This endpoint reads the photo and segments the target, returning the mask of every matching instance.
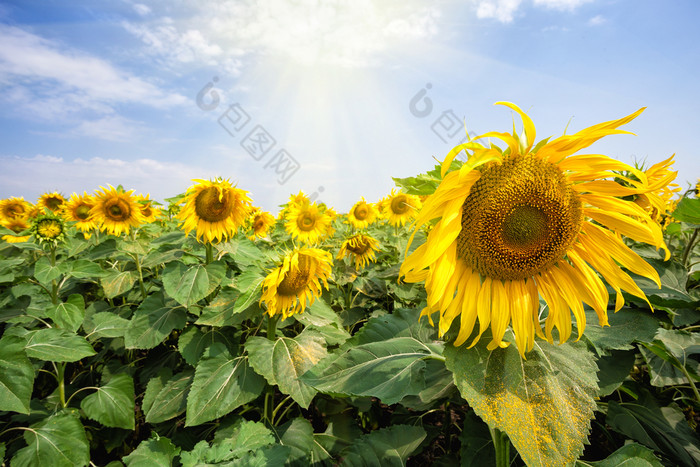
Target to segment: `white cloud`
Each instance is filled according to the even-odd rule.
[[[134,9],[135,12],[141,16],[146,16],[152,12],[151,8],[146,5],[138,3],[132,5]]]
[[[598,26],[603,24],[607,22],[607,19],[601,15],[596,15],[589,20],[588,23],[591,26]]]
[[[95,120],[85,120],[72,131],[73,135],[91,137],[111,141],[127,141],[132,140],[137,133],[138,123],[117,115],[111,115]]]
[[[567,10],[571,11],[581,6],[586,3],[593,1],[594,0],[534,0],[534,6],[542,6],[546,8],[554,9],[563,11]]]
[[[513,21],[518,11],[524,2],[521,0],[474,0],[476,5],[477,18],[491,18],[503,23],[509,23]],[[554,10],[563,11],[572,11],[586,3],[594,0],[533,0],[531,4],[535,7],[541,7]]]

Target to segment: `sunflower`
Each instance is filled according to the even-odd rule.
[[[255,208],[248,219],[252,233],[248,238],[253,241],[256,238],[263,238],[267,236],[269,230],[275,223],[275,218],[270,212],[263,211],[259,208]]]
[[[314,244],[334,233],[332,222],[335,216],[335,212],[331,209],[324,210],[315,203],[306,203],[292,206],[285,217],[285,229],[292,237],[308,244]]]
[[[100,187],[103,192],[96,192],[94,199],[95,205],[91,208],[90,213],[94,220],[99,223],[101,232],[106,230],[109,234],[119,236],[123,232],[128,234],[131,228],[137,228],[143,221],[143,217],[136,199],[132,194],[134,190],[126,192],[121,189],[116,189],[108,184],[108,188]]]
[[[671,203],[672,198],[680,193],[681,187],[674,183],[670,183],[677,177],[677,171],[671,171],[674,155],[665,160],[653,165],[648,169],[643,172],[647,178],[648,185],[647,192],[635,196],[635,202],[649,213],[653,220],[659,221],[667,215],[667,211]]]
[[[402,226],[408,221],[415,218],[421,208],[421,201],[417,196],[399,192],[393,189],[391,193],[383,204],[383,217],[388,220],[391,225],[396,226]]]
[[[64,221],[62,218],[54,214],[45,214],[36,218],[32,224],[31,228],[31,232],[40,243],[56,244],[64,239],[65,228]]]
[[[94,207],[96,203],[93,197],[84,192],[82,196],[74,193],[64,205],[62,211],[63,218],[67,221],[74,222],[77,229],[84,233],[94,231],[97,227],[97,223],[91,211]]]
[[[313,303],[316,297],[322,293],[321,282],[328,289],[327,280],[332,272],[332,255],[328,252],[320,249],[310,248],[303,248],[295,250],[284,257],[281,265],[273,269],[263,281],[263,290],[260,302],[265,304],[270,317],[280,313],[284,318],[304,311],[308,298],[309,306]]]
[[[31,209],[31,205],[22,198],[14,197],[0,200],[0,220],[5,219],[9,220],[18,218],[25,219],[29,217],[29,213]]]
[[[365,201],[363,196],[361,200],[355,203],[347,215],[347,223],[349,223],[355,228],[360,229],[368,227],[371,224],[375,222],[379,214],[376,206]]]
[[[296,206],[302,206],[309,205],[311,202],[304,192],[300,190],[298,194],[294,195],[290,195],[289,201],[286,204],[279,206],[283,208],[278,212],[278,219],[283,220],[292,208]]]
[[[607,325],[608,290],[603,280],[617,293],[615,311],[624,305],[622,290],[648,301],[644,293],[620,266],[660,284],[658,273],[624,243],[620,235],[664,249],[669,257],[660,226],[631,198],[644,193],[657,204],[656,194],[661,187],[649,183],[645,174],[634,168],[603,155],[573,155],[606,135],[628,133],[617,128],[638,116],[644,109],[618,120],[602,123],[550,141],[545,140],[534,147],[535,129],[531,119],[514,104],[499,102],[518,112],[524,123],[524,135],[492,132],[480,137],[502,139],[508,146],[504,151],[495,146],[485,147],[472,141],[456,146],[442,163],[442,180],[434,194],[429,197],[414,224],[416,229],[429,222],[436,221],[426,240],[402,264],[399,275],[409,282],[425,281],[428,303],[421,316],[439,312],[439,334],[444,335],[458,316],[460,326],[454,345],[462,345],[471,334],[478,318],[480,330],[470,345],[475,344],[490,325],[493,336],[488,348],[508,345],[502,341],[506,328],[511,325],[519,352],[523,355],[533,347],[535,334],[553,343],[552,329],[557,328],[560,342],[565,342],[571,334],[571,311],[575,317],[580,339],[585,327],[584,301],[596,311],[601,325]],[[457,170],[446,173],[460,150],[470,151],[468,160]],[[549,305],[543,333],[539,319],[539,296]],[[618,175],[620,170],[634,174],[634,179]]]
[[[375,253],[380,250],[377,240],[368,235],[360,234],[356,234],[344,241],[341,246],[337,259],[342,259],[346,256],[350,256],[354,258],[355,266],[358,270],[365,267],[370,261],[373,262],[376,260]]]
[[[250,199],[245,191],[232,186],[228,180],[218,178],[212,181],[193,179],[198,183],[188,188],[186,195],[183,200],[185,204],[176,217],[182,221],[181,225],[187,235],[191,230],[196,230],[196,237],[199,242],[201,237],[210,243],[229,239],[235,234],[239,226],[243,225],[252,208]]]
[[[140,208],[141,213],[144,219],[143,222],[146,223],[154,223],[161,212],[160,208],[154,205],[154,201],[150,199],[150,194],[144,195],[140,194],[135,197],[138,204]]]
[[[65,198],[61,194],[57,192],[51,193],[45,193],[41,195],[37,202],[37,206],[41,209],[39,210],[47,209],[51,212],[56,213],[60,212],[60,210],[65,202]]]
[[[19,234],[29,229],[31,227],[24,218],[0,218],[0,225],[8,229],[13,231],[15,234]],[[1,239],[9,243],[16,243],[25,242],[29,240],[30,236],[31,235],[3,235]]]

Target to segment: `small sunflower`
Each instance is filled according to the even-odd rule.
[[[312,203],[303,191],[300,190],[298,194],[294,195],[290,195],[289,201],[285,204],[280,206],[282,209],[278,213],[278,219],[283,220],[292,208],[296,206],[306,206]]]
[[[75,227],[83,233],[90,232],[97,228],[97,222],[91,212],[96,203],[93,197],[84,192],[82,196],[74,193],[64,205],[62,211],[62,215],[66,221],[75,222]]]
[[[502,341],[507,328],[511,324],[518,350],[523,355],[533,348],[535,335],[553,342],[552,330],[556,327],[560,342],[565,342],[571,334],[571,313],[575,317],[580,338],[585,328],[584,302],[596,311],[601,325],[607,325],[608,285],[617,293],[615,309],[619,310],[624,303],[622,290],[648,301],[644,293],[622,267],[660,284],[658,273],[623,242],[620,234],[667,251],[661,228],[632,198],[645,193],[655,205],[661,185],[650,183],[643,172],[606,156],[594,154],[573,155],[606,135],[628,133],[617,128],[638,116],[644,109],[617,120],[603,123],[534,146],[535,128],[530,118],[514,104],[500,102],[521,115],[524,126],[523,135],[493,132],[480,137],[502,139],[508,146],[504,151],[493,145],[486,147],[473,141],[456,146],[442,163],[442,180],[435,193],[428,198],[414,225],[416,229],[429,222],[436,222],[425,240],[402,264],[400,274],[408,282],[426,281],[427,306],[421,314],[429,316],[439,311],[439,334],[444,335],[458,316],[460,325],[454,345],[462,345],[470,336],[478,319],[479,332],[470,345],[475,344],[487,328],[491,328],[493,336],[488,348],[508,345]],[[447,173],[454,158],[461,150],[470,151],[468,160],[458,169]],[[539,318],[539,296],[549,305],[543,333]],[[635,178],[619,176],[620,171],[629,171]]]
[[[376,221],[379,214],[376,206],[365,201],[363,196],[361,200],[355,203],[347,215],[347,222],[351,224],[354,228],[361,229],[365,228]]]
[[[263,238],[267,236],[269,230],[275,223],[275,218],[270,212],[263,211],[259,208],[255,208],[249,217],[250,229],[252,230],[252,234],[248,238],[252,240],[256,238]]]
[[[212,181],[195,179],[196,184],[189,187],[184,200],[185,204],[176,217],[182,221],[181,225],[186,234],[195,229],[198,242],[202,236],[205,241],[210,243],[229,239],[235,234],[239,226],[243,225],[252,208],[250,199],[245,191],[232,186],[228,180],[218,178]]]
[[[307,303],[311,305],[322,292],[321,281],[327,290],[328,286],[327,281],[331,274],[333,261],[330,253],[320,249],[308,248],[296,249],[284,257],[281,265],[273,269],[263,281],[263,290],[260,302],[265,304],[270,317],[280,313],[284,318],[304,311]]]
[[[666,215],[672,198],[680,194],[681,187],[673,182],[677,175],[677,171],[672,170],[673,159],[673,155],[665,160],[653,165],[648,169],[643,171],[647,179],[648,186],[646,191],[635,196],[635,202],[649,213],[654,221],[659,221],[662,217]],[[634,179],[634,175],[630,175],[630,178]]]
[[[45,193],[41,195],[37,202],[37,205],[41,210],[46,209],[53,213],[58,213],[62,207],[65,202],[65,198],[60,193],[56,192],[50,193]]]
[[[13,197],[1,200],[0,201],[0,219],[14,219],[18,218],[25,219],[29,217],[29,213],[31,209],[31,205],[22,198]]]
[[[65,236],[65,227],[64,220],[60,217],[54,214],[45,214],[36,218],[32,224],[31,232],[40,243],[47,243],[56,245],[59,242],[64,240]]]
[[[3,217],[0,221],[0,225],[11,230],[16,234],[19,234],[29,229],[31,227],[24,218],[14,218],[8,219]],[[3,235],[1,239],[9,243],[19,243],[28,241],[31,235]]]
[[[421,207],[421,201],[417,196],[399,192],[393,189],[383,206],[383,217],[388,220],[391,225],[398,226],[402,226],[408,221],[416,217]]]
[[[151,223],[155,222],[161,211],[159,207],[154,205],[154,201],[150,199],[150,195],[148,194],[144,196],[140,194],[135,197],[137,202],[139,206],[144,219],[143,223]]]
[[[101,232],[106,230],[111,235],[119,236],[123,232],[128,234],[131,228],[137,228],[143,221],[143,217],[136,199],[132,194],[133,190],[126,192],[108,185],[109,188],[100,187],[102,192],[97,191],[94,197],[95,204],[90,211],[90,215],[99,223]]]
[[[356,234],[344,241],[341,246],[337,259],[342,259],[346,256],[351,256],[354,260],[356,269],[363,269],[370,261],[373,262],[376,260],[375,254],[379,249],[378,241],[369,235],[360,234]]]
[[[333,234],[334,230],[332,224],[335,212],[332,210],[324,210],[315,203],[292,206],[285,217],[285,229],[292,237],[308,244],[314,244],[323,239]]]

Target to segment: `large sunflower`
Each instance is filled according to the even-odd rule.
[[[383,209],[382,216],[389,221],[390,224],[396,226],[402,226],[408,221],[416,217],[420,209],[422,204],[420,200],[417,196],[399,192],[393,189],[391,193],[383,203]]]
[[[41,209],[45,208],[54,213],[58,213],[62,207],[65,202],[65,198],[60,193],[56,192],[50,193],[45,193],[41,195],[37,202],[37,206]]]
[[[0,220],[4,219],[8,220],[13,219],[24,219],[28,218],[31,207],[30,203],[29,203],[22,198],[14,197],[0,200]]]
[[[184,200],[185,204],[176,217],[182,221],[181,226],[188,235],[191,230],[196,230],[196,237],[200,242],[202,237],[209,243],[230,239],[236,232],[239,226],[243,225],[252,208],[248,192],[231,185],[229,180],[218,178],[212,181],[198,179],[192,180],[198,183],[189,187]]]
[[[509,146],[503,151],[494,145],[488,147],[472,142],[459,145],[448,154],[442,165],[442,181],[433,195],[427,199],[414,225],[416,229],[429,222],[436,221],[426,240],[402,263],[400,275],[410,282],[425,280],[428,304],[421,314],[429,316],[439,311],[439,334],[444,335],[458,316],[460,327],[454,345],[462,345],[471,334],[478,319],[480,332],[472,341],[473,346],[490,325],[493,338],[488,347],[505,346],[503,338],[509,323],[514,331],[517,348],[522,355],[533,347],[535,334],[553,342],[552,330],[556,327],[560,343],[566,341],[571,333],[571,313],[576,317],[579,339],[585,328],[584,302],[596,311],[601,325],[607,325],[608,292],[602,277],[617,294],[615,310],[619,310],[624,302],[621,290],[646,300],[646,296],[622,267],[660,283],[657,272],[623,242],[619,234],[667,250],[660,226],[631,198],[642,193],[653,198],[659,187],[651,185],[641,171],[603,155],[573,155],[606,135],[628,133],[617,128],[638,116],[643,109],[618,120],[602,123],[533,147],[536,132],[532,120],[514,104],[501,102],[522,116],[524,135],[490,132],[479,138],[499,138]],[[447,173],[452,161],[461,150],[472,152],[460,169]],[[539,318],[539,296],[549,305],[543,333]],[[634,177],[619,176],[620,172],[631,173]]]
[[[324,210],[315,203],[305,203],[291,206],[285,217],[285,229],[292,237],[308,244],[314,244],[323,239],[333,234],[334,230],[331,224],[336,214],[331,209]]]
[[[94,220],[99,223],[101,232],[106,230],[109,234],[119,236],[123,232],[128,234],[131,228],[137,228],[143,221],[143,217],[136,199],[132,194],[134,190],[126,192],[108,185],[109,189],[100,186],[101,192],[97,191],[94,197],[95,205],[91,208],[90,213]]]
[[[379,249],[379,245],[376,239],[368,235],[360,234],[356,234],[347,239],[342,244],[337,259],[342,259],[346,256],[351,256],[354,260],[356,269],[364,268],[370,261],[373,262],[376,260],[375,254]]]
[[[347,215],[347,222],[357,229],[362,229],[367,227],[376,221],[379,214],[376,206],[365,201],[363,196],[361,200],[355,203]]]
[[[65,220],[75,222],[75,227],[82,232],[90,232],[97,228],[97,223],[91,211],[96,203],[93,197],[84,192],[84,195],[79,195],[75,192],[64,205],[62,210],[62,214]]]
[[[327,280],[331,274],[332,268],[332,255],[328,252],[320,249],[308,248],[303,248],[294,251],[284,257],[282,264],[272,270],[263,282],[263,290],[260,302],[265,304],[270,317],[280,313],[284,318],[304,311],[308,299],[310,306],[321,293],[321,281],[328,288]]]

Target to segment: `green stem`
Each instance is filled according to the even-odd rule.
[[[57,280],[53,278],[52,282],[51,299],[53,305],[58,305],[59,302],[58,297],[58,292],[59,288]],[[51,244],[51,248],[50,263],[53,269],[56,265],[56,248],[55,244]]]
[[[700,228],[695,228],[683,252],[682,259],[682,264],[687,267],[687,260],[697,238]]]
[[[683,366],[679,360],[679,364],[678,366],[685,376],[689,383],[694,394],[695,399],[699,404],[700,402],[700,394],[693,379],[684,365]]]
[[[139,276],[139,284],[142,297],[145,301],[147,294],[144,283],[143,278],[142,268],[139,255],[136,253],[134,253],[133,256],[135,263]]]
[[[267,338],[270,340],[274,341],[276,338],[276,326],[279,319],[279,315],[272,315],[274,316],[268,318],[267,334]]]
[[[495,463],[496,467],[508,467],[510,458],[510,442],[506,434],[498,429],[489,427],[490,430],[495,452]]]
[[[213,247],[211,243],[207,242],[206,244],[205,242],[206,256],[206,264],[210,264],[213,260]]]
[[[57,379],[58,383],[59,397],[62,408],[65,408],[67,404],[66,405],[65,389],[64,378],[66,363],[64,362],[58,362],[56,365]]]

